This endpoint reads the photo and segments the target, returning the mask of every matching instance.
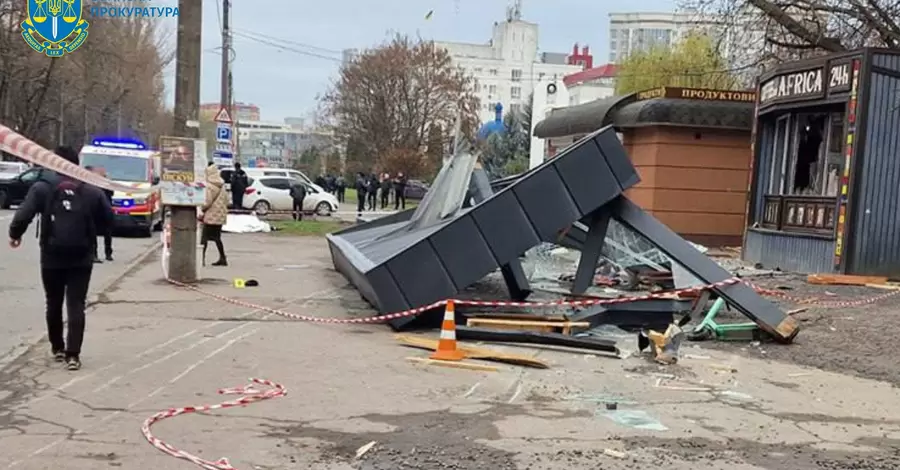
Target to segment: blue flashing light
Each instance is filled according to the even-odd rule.
[[[146,150],[147,146],[144,142],[134,139],[108,138],[95,138],[92,143],[94,146],[110,148],[117,148],[137,150]]]

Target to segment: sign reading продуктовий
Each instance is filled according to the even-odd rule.
[[[825,78],[824,67],[817,68],[783,74],[772,78],[763,83],[760,88],[760,104],[764,105],[777,101],[784,101],[810,99],[824,97],[826,89],[830,92],[840,92],[849,90],[850,84],[850,61],[845,62],[831,63],[828,68],[827,82]]]
[[[17,0],[25,2],[27,12],[25,20],[20,24],[23,39],[32,49],[49,57],[61,57],[78,49],[88,39],[90,23],[84,16],[93,17],[128,18],[136,17],[159,18],[173,18],[179,15],[178,6],[168,5],[175,0],[93,0],[90,6],[85,6],[83,0]]]

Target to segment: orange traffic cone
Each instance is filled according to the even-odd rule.
[[[446,305],[444,318],[442,324],[437,350],[431,355],[431,359],[449,361],[461,361],[465,356],[463,352],[457,349],[455,314],[454,302],[450,299]]]

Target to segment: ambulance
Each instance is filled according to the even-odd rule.
[[[132,231],[135,230],[145,236],[152,236],[152,231],[161,229],[164,215],[159,188],[159,176],[161,172],[161,161],[159,153],[150,149],[141,141],[114,139],[95,139],[91,145],[85,145],[80,152],[80,166],[87,168],[103,168],[108,179],[123,185],[136,187],[134,192],[114,192],[112,199],[112,206],[114,213],[114,228]]]

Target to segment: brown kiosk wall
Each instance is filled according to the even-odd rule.
[[[548,138],[548,156],[552,156],[554,148],[562,147],[570,139],[576,140],[592,126],[615,125],[642,181],[627,192],[628,197],[686,239],[709,246],[740,246],[744,231],[751,153],[751,135],[755,97],[755,92],[693,89],[666,87],[606,100],[617,100],[605,116],[595,116],[581,127],[571,124],[564,130],[538,124],[535,129],[536,137]],[[580,132],[567,135],[550,135],[573,130]],[[553,113],[545,121],[553,119]]]

